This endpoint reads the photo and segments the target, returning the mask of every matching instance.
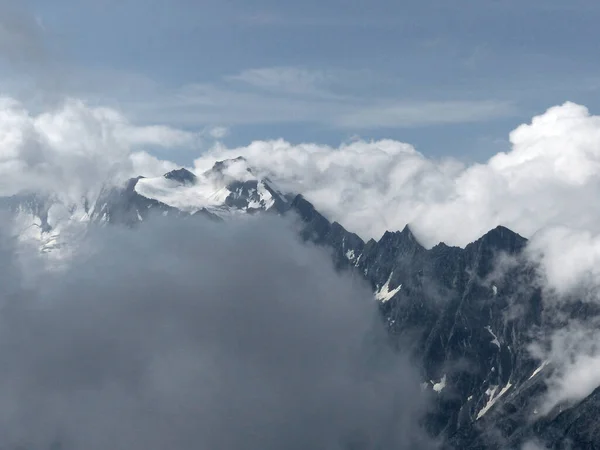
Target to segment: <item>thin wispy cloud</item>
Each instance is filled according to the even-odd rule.
[[[227,126],[278,123],[313,123],[333,129],[348,130],[372,130],[394,127],[418,127],[433,125],[480,122],[498,118],[515,116],[517,105],[508,101],[458,99],[441,101],[406,99],[401,96],[390,98],[372,97],[362,86],[363,82],[370,83],[364,73],[318,70],[290,67],[274,67],[247,70],[235,75],[225,77],[221,82],[188,85],[145,102],[130,105],[135,115],[151,121],[170,121],[178,125],[221,124]],[[354,95],[344,94],[350,86],[349,81],[354,84]]]
[[[395,127],[417,127],[436,124],[469,123],[479,122],[502,117],[509,117],[515,115],[517,111],[516,105],[512,102],[487,100],[477,101],[399,101],[365,107],[336,118],[335,123],[340,127],[356,129],[390,128]]]
[[[268,68],[250,69],[244,70],[238,74],[225,77],[225,80],[240,83],[251,88],[256,88],[268,93],[279,94],[305,95],[321,97],[335,97],[332,93],[327,90],[328,85],[335,83],[339,75],[332,71],[320,70],[313,70],[296,67],[266,67]]]

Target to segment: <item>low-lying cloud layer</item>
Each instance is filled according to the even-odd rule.
[[[242,156],[260,172],[269,176],[284,189],[303,194],[324,214],[365,238],[378,237],[386,230],[397,230],[409,223],[420,240],[429,247],[441,241],[455,245],[465,245],[501,223],[531,239],[527,256],[539,266],[549,308],[574,297],[589,302],[600,303],[598,263],[600,259],[600,209],[594,207],[600,192],[600,117],[591,115],[585,107],[571,103],[551,108],[510,133],[511,151],[497,154],[485,163],[467,165],[451,159],[435,160],[426,157],[409,144],[388,140],[374,142],[356,141],[334,148],[317,144],[292,145],[282,140],[253,142],[248,147],[229,149],[219,144],[195,160],[196,171],[206,170],[217,160]],[[0,103],[0,195],[10,195],[23,190],[51,191],[69,203],[95,192],[107,181],[136,175],[155,176],[177,167],[172,162],[160,160],[143,151],[146,147],[192,147],[197,144],[198,134],[161,126],[135,126],[114,109],[92,108],[74,99],[52,112],[35,115],[13,100],[4,98]],[[550,337],[550,350],[539,357],[555,359],[562,367],[549,382],[554,403],[587,396],[600,382],[590,375],[598,365],[598,357],[588,325],[571,324],[572,336],[584,336],[584,342],[572,347],[573,340],[560,335]],[[581,386],[577,391],[567,387],[573,385]],[[561,360],[557,355],[572,355]]]
[[[336,148],[315,144],[291,145],[284,141],[255,142],[247,147],[231,149],[217,148],[195,161],[198,168],[205,168],[214,160],[241,155],[290,189],[300,192],[330,217],[366,238],[379,238],[384,231],[402,229],[408,222],[426,245],[434,245],[441,241],[455,245],[465,245],[500,223],[528,237],[544,227],[559,225],[600,233],[600,214],[590,207],[600,191],[599,175],[600,161],[600,117],[591,115],[585,107],[570,102],[550,109],[527,124],[523,124],[510,134],[511,150],[494,156],[484,164],[465,165],[453,160],[433,160],[416,151],[411,145],[395,141],[353,142]]]
[[[334,271],[327,256],[298,242],[292,229],[280,220],[267,218],[219,225],[201,221],[152,221],[134,231],[113,227],[91,231],[70,265],[58,271],[29,274],[23,288],[9,240],[1,240],[2,281],[0,327],[0,433],[3,447],[81,449],[261,449],[430,448],[417,423],[424,406],[416,372],[387,347],[384,330],[368,288]]]

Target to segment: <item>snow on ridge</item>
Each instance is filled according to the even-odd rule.
[[[43,254],[51,256],[51,261],[66,260],[69,254],[75,246],[74,241],[84,233],[90,220],[89,213],[80,205],[69,207],[59,202],[51,204],[47,211],[47,220],[44,224],[38,215],[21,204],[13,217],[12,226],[12,234],[16,237],[19,244]]]
[[[246,207],[241,209],[270,209],[276,201],[270,189],[279,192],[265,180],[258,178],[248,166],[246,160],[242,158],[237,158],[218,162],[210,169],[201,173],[193,173],[196,177],[195,183],[181,183],[180,181],[164,177],[142,178],[137,182],[134,189],[140,195],[149,199],[153,199],[184,212],[193,213],[201,209],[216,209],[216,213],[227,213],[229,208],[225,206],[226,199],[231,195],[240,197],[243,193],[241,186],[235,189],[230,187],[235,182],[243,183],[251,181],[256,181],[256,189],[249,190],[250,197]]]
[[[547,366],[549,362],[550,361],[546,360],[536,369],[528,379],[529,380],[530,380],[536,376],[542,369]]]
[[[492,343],[498,347],[498,348],[502,348],[501,347],[500,343],[497,337],[493,332],[490,326],[486,326],[485,329],[491,334],[493,338]]]
[[[494,405],[512,386],[510,380],[503,389],[496,395],[497,389],[498,391],[499,386],[492,386],[487,389],[485,393],[489,398],[487,404],[479,411],[477,415],[476,420],[478,420],[486,414]]]
[[[402,288],[402,284],[390,291],[389,286],[391,279],[393,275],[393,271],[389,277],[385,284],[375,293],[375,298],[379,301],[383,303],[387,302],[397,294]]]
[[[143,178],[138,181],[134,188],[136,192],[144,197],[156,200],[185,212],[193,213],[203,208],[222,205],[231,192],[227,188],[205,178],[203,179],[199,178],[196,184],[191,185],[182,183],[162,177],[154,178]]]

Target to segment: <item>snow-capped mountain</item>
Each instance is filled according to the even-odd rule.
[[[184,168],[172,171],[159,178],[142,178],[137,181],[134,188],[136,193],[146,198],[154,200],[183,212],[195,213],[201,210],[205,210],[218,216],[225,216],[235,213],[251,213],[273,209],[282,213],[286,208],[289,202],[283,193],[278,190],[268,178],[259,178],[248,165],[245,159],[240,157],[235,159],[217,162],[210,170],[196,175]]]
[[[2,199],[1,206],[13,213],[15,226],[14,233],[23,242],[39,246],[40,251],[46,253],[52,251],[54,256],[67,247],[75,235],[82,234],[89,222],[133,225],[146,219],[148,215],[157,213],[208,217],[217,220],[237,215],[269,211],[283,213],[289,208],[292,196],[286,196],[266,177],[260,177],[249,167],[245,159],[239,158],[216,162],[212,168],[196,175],[184,167],[154,178],[138,177],[128,180],[124,186],[111,186],[102,190],[97,199],[82,199],[79,203],[67,204],[52,196],[22,195]]]
[[[55,198],[25,195],[2,199],[1,205],[15,215],[15,232],[22,241],[33,242],[49,255],[60,254],[79,233],[83,233],[89,223],[137,225],[153,214],[204,217],[213,220],[233,220],[240,215],[266,212],[295,215],[299,218],[301,238],[329,249],[336,268],[355,272],[370,284],[392,339],[400,346],[410,342],[414,360],[421,369],[422,387],[435,406],[426,419],[426,427],[431,434],[441,439],[444,449],[517,449],[532,438],[557,448],[592,449],[600,442],[600,429],[595,422],[600,407],[600,388],[580,403],[563,405],[543,417],[537,415],[537,401],[546,390],[545,375],[553,370],[552,362],[534,359],[528,348],[535,334],[549,332],[559,326],[544,311],[541,290],[535,280],[534,272],[522,256],[528,240],[506,228],[497,227],[464,248],[451,247],[441,243],[430,249],[423,248],[408,226],[403,230],[386,232],[379,240],[365,241],[336,222],[332,223],[302,196],[283,192],[267,178],[255,172],[242,157],[219,162],[201,174],[182,168],[155,178],[134,177],[123,186],[104,189],[98,198],[66,206]],[[600,316],[600,312],[580,305],[564,310],[565,317]],[[494,271],[497,254],[507,255],[513,263],[501,273]],[[509,314],[517,308],[520,314]]]

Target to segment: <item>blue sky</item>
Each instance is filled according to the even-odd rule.
[[[284,138],[292,142],[317,142],[335,145],[358,136],[366,139],[393,138],[413,144],[424,154],[482,161],[508,146],[508,134],[514,127],[551,106],[570,100],[587,105],[593,113],[599,111],[600,61],[597,56],[600,44],[600,2],[593,0],[454,0],[425,0],[406,2],[394,0],[307,0],[300,2],[265,0],[77,0],[25,0],[6,6],[0,22],[0,52],[5,93],[22,97],[31,102],[47,102],[64,95],[78,96],[94,103],[116,106],[139,123],[162,123],[197,130],[219,126],[228,128],[227,145],[244,145],[255,139]]]

